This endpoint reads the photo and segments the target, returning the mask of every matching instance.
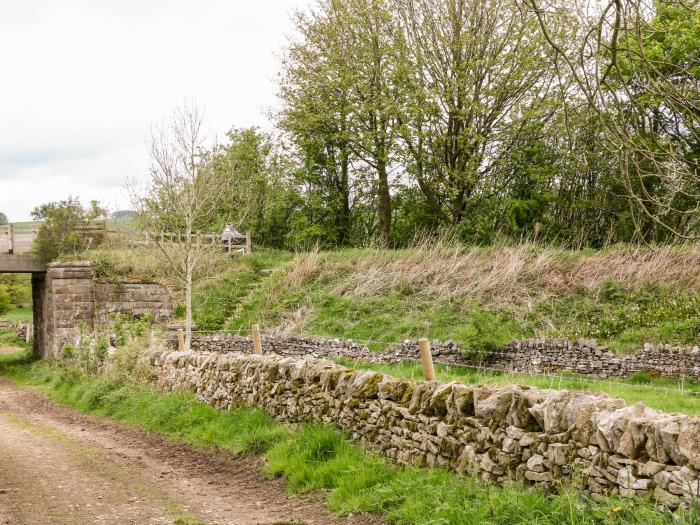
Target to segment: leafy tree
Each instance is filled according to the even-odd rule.
[[[209,167],[222,182],[222,190],[217,201],[217,216],[213,228],[219,232],[225,224],[232,223],[241,231],[250,231],[258,243],[279,248],[284,247],[286,235],[289,231],[288,217],[301,203],[291,180],[297,164],[280,146],[272,135],[261,131],[256,128],[234,128],[227,133],[228,143],[217,146],[209,156]]]
[[[341,201],[325,210],[336,216],[334,227],[338,230],[340,244],[346,241],[350,227],[351,172],[353,160],[362,165],[358,169],[363,175],[372,174],[372,196],[376,198],[377,229],[380,244],[388,246],[391,236],[392,213],[389,175],[394,154],[395,132],[393,113],[394,95],[391,78],[393,38],[393,18],[386,0],[321,0],[310,14],[297,14],[296,26],[303,39],[292,44],[285,58],[280,92],[283,103],[281,125],[293,134],[293,139],[305,156],[305,166],[310,177],[322,191],[327,190],[328,197]]]
[[[23,306],[27,304],[31,304],[31,280],[29,274],[0,274],[0,285],[5,287],[9,295],[10,302],[13,306],[18,307]]]
[[[521,137],[529,122],[543,120],[557,98],[552,88],[553,70],[542,37],[536,32],[536,17],[523,13],[514,0],[393,0],[403,36],[399,53],[397,111],[404,153],[408,168],[438,218],[446,224],[457,225],[463,220],[469,199],[480,200],[494,190],[493,176],[501,159]]]
[[[556,56],[555,62],[563,75],[573,79],[579,95],[567,110],[576,113],[578,100],[585,100],[586,111],[594,112],[601,130],[598,146],[617,156],[618,165],[616,185],[628,198],[628,212],[620,214],[621,222],[631,219],[635,239],[662,240],[674,237],[697,238],[700,218],[700,174],[697,158],[700,75],[699,64],[700,10],[697,3],[674,0],[613,0],[592,4],[577,0],[565,0],[542,3],[535,0],[524,0],[521,4],[537,17],[539,30]],[[556,28],[563,16],[573,18],[572,13],[576,14],[580,28],[578,32],[562,34]]]
[[[93,200],[88,208],[84,208],[76,197],[68,197],[68,199],[44,204],[34,209],[31,214],[34,219],[42,222],[33,246],[34,253],[42,260],[46,262],[54,260],[62,254],[80,252],[102,239],[95,235],[86,235],[92,221],[106,217],[107,212],[98,202]]]
[[[0,284],[0,315],[4,314],[10,310],[11,304],[10,295],[7,288],[4,284]]]
[[[0,213],[0,225],[4,225],[8,224],[8,219],[6,214],[1,212]]]

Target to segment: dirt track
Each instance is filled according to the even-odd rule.
[[[339,525],[380,524],[385,522],[375,516],[360,515],[337,519],[323,507],[318,496],[286,496],[284,483],[280,480],[265,479],[262,474],[262,460],[256,457],[239,457],[223,452],[199,450],[183,444],[175,444],[153,434],[102,418],[85,415],[54,405],[42,394],[17,387],[0,377],[0,524],[24,525],[105,524],[241,525],[258,524],[335,524]]]

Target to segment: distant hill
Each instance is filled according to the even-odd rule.
[[[131,210],[117,210],[111,214],[111,219],[115,220],[126,219],[130,219],[134,217],[135,212]]]

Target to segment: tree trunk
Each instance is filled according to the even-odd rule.
[[[192,335],[192,269],[189,265],[186,272],[185,287],[185,303],[186,309],[185,332],[185,351],[189,351],[191,347]]]
[[[351,225],[350,210],[349,172],[349,155],[347,145],[343,145],[341,148],[341,183],[342,205],[341,225],[340,228],[339,243],[343,246],[347,245],[350,240],[350,229]]]
[[[385,248],[389,246],[391,235],[392,212],[391,207],[391,198],[386,165],[384,161],[380,161],[377,165],[378,183],[378,195],[379,199],[378,208],[379,232],[379,243],[381,247]]]

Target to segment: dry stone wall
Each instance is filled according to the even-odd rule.
[[[607,347],[597,344],[595,340],[533,339],[512,342],[506,348],[480,356],[474,353],[464,352],[456,343],[435,341],[430,344],[435,362],[459,366],[485,365],[513,372],[532,373],[551,373],[557,371],[569,371],[587,376],[603,378],[626,377],[638,372],[647,372],[654,376],[700,379],[700,349],[696,347],[676,347],[669,345],[644,345],[642,350],[623,356],[614,355]],[[420,359],[416,341],[407,341],[380,352],[371,352],[365,346],[350,340],[299,336],[263,337],[263,351],[289,356],[342,357],[380,362],[394,362]],[[226,334],[194,335],[192,349],[202,351],[235,352],[252,352],[252,343],[249,338]],[[170,335],[171,348],[176,349],[176,338]]]
[[[650,493],[666,506],[675,508],[697,498],[700,491],[700,418],[657,412],[642,405],[626,406],[624,402],[598,393],[543,390],[512,385],[504,388],[448,383],[399,380],[376,372],[352,370],[325,360],[274,355],[260,356],[237,353],[205,352],[166,352],[154,362],[159,383],[163,389],[192,391],[205,402],[225,411],[242,404],[261,408],[281,421],[296,422],[312,419],[333,424],[347,431],[355,441],[397,462],[437,465],[498,482],[513,478],[548,485],[565,478],[594,495],[617,494],[625,497]]]

